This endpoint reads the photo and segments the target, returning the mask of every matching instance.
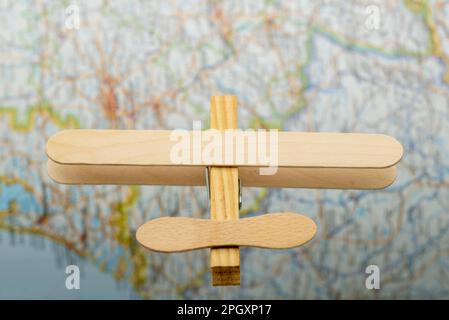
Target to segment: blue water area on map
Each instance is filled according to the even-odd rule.
[[[39,202],[35,199],[33,195],[25,190],[22,185],[5,185],[0,185],[1,190],[0,195],[0,210],[5,211],[9,208],[10,204],[14,201],[20,206],[17,209],[23,212],[42,212],[42,207]]]
[[[78,260],[72,263],[69,259],[63,258],[58,262],[55,257],[55,251],[64,254],[64,248],[38,236],[25,236],[13,235],[0,231],[0,299],[125,299],[136,298],[129,286],[119,284],[107,273],[100,272],[98,267],[87,261]],[[68,290],[65,285],[66,279],[65,266],[74,263],[80,267],[80,290]]]

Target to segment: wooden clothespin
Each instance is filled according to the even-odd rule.
[[[237,99],[232,96],[214,96],[211,100],[211,128],[218,130],[216,137],[222,137],[220,147],[214,149],[215,157],[173,161],[173,150],[177,148],[177,142],[173,140],[173,131],[155,130],[66,130],[53,135],[47,143],[48,173],[55,182],[70,184],[135,184],[207,186],[210,197],[211,220],[180,217],[162,217],[148,222],[139,227],[136,236],[138,241],[148,249],[163,252],[176,252],[211,247],[212,285],[240,285],[240,246],[283,249],[301,245],[312,239],[316,232],[316,225],[310,218],[294,213],[273,213],[239,220],[239,206],[241,194],[239,178],[245,187],[276,187],[362,189],[378,189],[388,187],[396,177],[396,165],[404,154],[401,144],[390,136],[374,134],[279,132],[275,135],[275,143],[270,139],[253,140],[246,133],[237,130]],[[262,170],[267,169],[267,162],[252,155],[263,150],[275,156],[276,162],[275,170],[270,174],[260,174]],[[187,154],[191,155],[207,146],[207,141],[188,144]],[[188,140],[193,140],[200,132],[191,131],[186,133]],[[232,140],[226,141],[226,132],[231,132]],[[274,151],[269,146],[276,146]]]
[[[239,220],[239,184],[238,167],[223,167],[211,166],[207,169],[209,186],[211,216],[212,220]],[[219,248],[212,248],[210,261],[212,272],[212,281],[213,285],[236,285],[240,284],[240,252],[238,247],[223,247]],[[220,130],[233,129],[237,129],[238,124],[237,117],[237,99],[233,96],[213,96],[211,100],[210,122],[211,128]]]

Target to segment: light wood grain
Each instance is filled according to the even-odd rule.
[[[213,166],[209,168],[210,200],[211,220],[239,220],[239,202],[238,168],[226,167],[215,167]],[[211,249],[211,256],[210,260],[212,272],[212,283],[214,286],[221,285],[240,285],[240,252],[238,247],[222,247]],[[237,128],[237,99],[233,96],[213,96],[211,99],[211,109],[210,113],[211,121],[211,128],[221,130]]]
[[[151,130],[65,130],[57,133],[48,140],[47,147],[47,155],[55,162],[62,164],[117,165],[151,165],[166,166],[179,165],[170,160],[171,149],[179,142],[170,140],[171,131]],[[360,168],[372,168],[376,169],[389,167],[395,165],[402,157],[403,149],[400,143],[390,136],[378,134],[335,133],[278,132],[278,167]],[[227,163],[223,159],[215,161],[200,157],[198,164],[193,157],[182,165],[187,166],[195,165],[206,166],[212,165],[219,166],[242,166],[263,167],[267,165],[257,157],[253,158],[248,156],[248,152],[253,150],[246,141],[243,148],[240,153],[236,152],[231,162]],[[204,142],[201,148],[196,146],[191,146],[191,152],[202,151],[208,142]],[[245,141],[245,134],[241,132],[236,135],[237,140]],[[266,150],[270,150],[268,140]],[[194,135],[191,130],[189,134]],[[233,144],[234,149],[237,143]]]
[[[229,246],[244,246],[277,249],[284,249],[296,247],[304,244],[314,237],[317,227],[313,220],[303,215],[288,212],[286,213],[273,213],[236,220],[211,220],[182,217],[163,217],[152,220],[140,226],[137,231],[136,236],[139,243],[150,250],[162,252],[178,252],[206,248]]]
[[[161,185],[186,186],[205,186],[205,167],[193,166],[188,167],[180,166],[137,166],[115,165],[61,165],[48,159],[47,166],[48,175],[57,183],[70,184],[84,184]],[[352,189],[381,189],[387,187],[393,183],[396,177],[396,166],[382,169],[323,168],[279,168],[275,175],[260,175],[258,169],[253,167],[239,167],[239,176],[244,187],[298,188]]]

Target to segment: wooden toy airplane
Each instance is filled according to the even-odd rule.
[[[390,136],[374,134],[279,132],[274,136],[251,140],[251,134],[237,129],[237,99],[233,96],[214,96],[211,100],[211,130],[177,132],[176,136],[186,135],[188,143],[181,148],[172,131],[134,130],[67,130],[56,133],[48,140],[46,152],[49,158],[47,165],[49,175],[55,182],[70,184],[130,184],[207,186],[211,212],[211,220],[197,219],[182,217],[163,217],[149,221],[138,228],[136,236],[139,243],[150,250],[165,252],[176,252],[211,247],[212,285],[240,285],[240,246],[248,246],[279,249],[296,247],[310,241],[316,233],[316,225],[310,218],[296,213],[273,213],[249,218],[239,219],[242,186],[251,187],[335,188],[348,189],[382,189],[392,184],[396,177],[396,165],[402,157],[403,149],[400,143]],[[263,173],[268,167],[267,161],[252,155],[263,149],[276,160],[275,171]],[[213,133],[208,140],[223,138],[215,147],[208,146],[206,141],[194,138]],[[174,160],[174,150],[186,152],[187,158]],[[208,157],[194,156],[207,149],[212,156]],[[233,140],[226,140],[226,135],[230,131]]]

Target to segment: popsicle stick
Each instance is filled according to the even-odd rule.
[[[145,185],[205,186],[205,167],[193,166],[137,166],[115,165],[61,165],[48,159],[47,170],[49,175],[56,183],[73,184],[102,184]],[[250,167],[239,167],[239,175],[244,187],[299,188],[355,189],[381,189],[387,187],[393,183],[396,177],[396,166],[382,169],[321,168],[281,168],[273,175],[260,175],[258,168]]]
[[[209,247],[213,248],[227,246],[244,246],[277,249],[284,249],[296,247],[304,244],[313,238],[316,233],[316,225],[313,220],[303,215],[288,212],[286,213],[272,213],[254,217],[235,220],[211,220],[182,217],[163,217],[152,220],[140,226],[137,231],[136,236],[138,243],[151,250],[162,252],[177,252],[200,249]]]
[[[119,165],[152,165],[167,166],[180,165],[178,160],[171,157],[173,150],[178,150],[181,145],[181,141],[190,141],[189,152],[199,154],[185,159],[183,166],[248,166],[259,167],[266,166],[266,159],[256,155],[257,144],[260,140],[266,151],[267,159],[275,160],[274,156],[277,152],[277,163],[278,167],[363,168],[385,168],[395,165],[402,157],[403,149],[400,143],[390,136],[377,134],[333,133],[278,132],[278,149],[270,148],[270,138],[249,142],[244,132],[235,131],[234,142],[227,147],[236,150],[233,158],[225,159],[225,154],[229,153],[228,149],[224,150],[222,157],[218,158],[207,158],[202,156],[210,141],[201,141],[200,135],[205,133],[200,131],[186,131],[184,140],[175,134],[173,140],[170,135],[179,131],[145,130],[65,130],[57,133],[48,140],[47,147],[47,154],[53,161],[62,164]],[[224,135],[221,141],[226,141]]]
[[[210,198],[211,219],[220,221],[223,220],[239,220],[239,188],[238,179],[239,173],[237,167],[217,167],[213,166],[209,168]],[[221,247],[211,249],[211,256],[210,260],[212,272],[212,283],[214,286],[221,285],[240,285],[240,252],[238,247]],[[211,128],[221,130],[237,128],[237,100],[235,96],[213,96],[211,99]]]

